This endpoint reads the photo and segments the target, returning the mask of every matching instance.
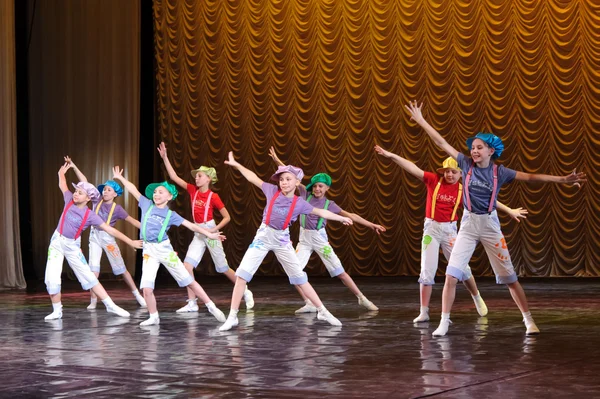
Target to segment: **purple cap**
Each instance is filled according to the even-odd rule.
[[[283,173],[288,172],[294,175],[298,180],[302,180],[304,176],[304,172],[300,168],[289,165],[286,165],[282,166],[278,166],[278,168],[276,172],[271,176],[271,180],[275,181],[279,181],[279,176]]]
[[[101,196],[98,190],[93,184],[86,182],[80,182],[76,184],[74,183],[71,184],[77,189],[80,189],[86,192],[88,196],[92,202],[98,202]]]

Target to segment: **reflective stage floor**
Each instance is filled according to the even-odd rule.
[[[139,398],[412,398],[433,396],[447,398],[600,397],[600,280],[566,279],[522,280],[533,314],[542,334],[528,339],[520,314],[505,287],[495,285],[492,279],[479,279],[480,290],[491,312],[485,319],[477,316],[472,300],[463,287],[458,290],[449,336],[433,339],[441,308],[441,283],[434,288],[431,310],[433,322],[413,326],[412,319],[418,315],[418,285],[415,278],[356,278],[356,282],[369,299],[381,308],[379,312],[366,312],[338,279],[310,278],[329,310],[344,323],[342,327],[332,327],[310,315],[293,315],[302,304],[285,278],[258,277],[250,284],[257,304],[253,312],[239,311],[240,326],[228,332],[218,332],[219,323],[202,307],[196,314],[175,314],[175,310],[185,304],[186,291],[175,286],[158,286],[156,291],[161,321],[160,326],[141,328],[138,323],[147,318],[147,311],[141,310],[123,283],[113,281],[104,284],[116,303],[133,313],[130,320],[107,314],[101,303],[96,311],[87,311],[88,294],[71,281],[63,286],[63,320],[44,323],[44,316],[51,312],[51,304],[42,284],[34,283],[27,291],[0,291],[0,398],[111,398],[116,397]],[[232,285],[224,278],[212,277],[198,280],[220,309],[228,313]]]

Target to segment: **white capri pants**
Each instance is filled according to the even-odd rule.
[[[324,264],[331,277],[335,277],[345,272],[344,269],[338,257],[333,250],[328,241],[328,237],[325,228],[322,228],[318,230],[308,230],[301,227],[300,230],[299,242],[296,248],[296,252],[301,266],[304,269],[308,263],[311,255],[313,251],[316,251]]]
[[[431,285],[435,284],[435,278],[438,267],[439,255],[440,246],[447,261],[453,249],[457,235],[457,227],[456,222],[450,222],[442,223],[429,218],[425,219],[422,243],[421,262],[421,270],[419,283],[425,285]],[[467,280],[472,277],[471,269],[467,266],[464,279]]]
[[[269,251],[273,251],[288,277],[291,285],[299,285],[308,282],[308,278],[299,261],[290,239],[289,230],[275,230],[262,223],[253,241],[246,252],[235,274],[247,282],[250,282],[265,257]]]
[[[468,263],[475,249],[478,242],[481,242],[487,254],[498,284],[510,284],[516,282],[518,279],[510,258],[504,235],[502,234],[499,220],[496,211],[489,214],[477,215],[464,210],[461,227],[449,260],[446,274],[454,277],[461,281],[465,279]]]
[[[100,282],[98,280],[91,270],[81,250],[81,237],[77,238],[76,240],[64,237],[56,230],[51,239],[48,251],[48,255],[45,273],[45,283],[49,294],[53,295],[61,292],[61,278],[63,263],[66,256],[68,264],[74,272],[83,289],[88,290],[92,288]]]
[[[196,268],[203,256],[207,247],[215,266],[216,271],[220,273],[225,273],[229,268],[226,258],[222,243],[220,240],[216,240],[210,239],[204,235],[196,232],[192,241],[189,247],[184,261]],[[207,229],[211,229],[217,226],[214,220],[209,221],[204,223],[196,223],[197,226]]]
[[[142,275],[140,284],[140,288],[149,288],[154,289],[156,277],[160,264],[163,264],[167,270],[177,282],[180,287],[186,287],[194,281],[193,276],[188,272],[172,247],[168,239],[158,243],[143,242],[143,252]]]
[[[89,264],[92,272],[100,273],[100,263],[103,249],[106,253],[114,275],[123,275],[126,271],[125,264],[119,248],[114,237],[104,231],[94,228],[92,228],[90,232],[89,247]]]

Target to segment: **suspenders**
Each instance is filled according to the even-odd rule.
[[[288,226],[292,218],[295,205],[298,199],[298,196],[294,195],[291,206],[283,226],[282,230],[285,230]],[[267,225],[269,225],[272,212],[272,209],[276,199],[279,195],[281,191],[279,189],[272,198],[270,202],[269,202],[265,223]]]
[[[443,176],[438,182],[435,189],[434,189],[432,201],[431,206],[431,219],[434,219],[435,212],[435,208],[437,196],[439,189],[443,180]],[[450,220],[451,221],[453,221],[456,215],[459,206],[463,188],[461,183],[459,183],[458,193],[456,201],[453,210]]]
[[[209,210],[209,206],[212,198],[213,192],[211,191],[204,206],[205,207],[204,216],[204,221],[202,222],[207,222],[207,219]],[[196,221],[194,208],[195,208],[196,199],[199,191],[197,189],[192,200],[192,214],[194,223],[200,223]]]
[[[301,216],[300,214],[300,223],[303,228],[305,228],[306,220],[306,215],[302,214]],[[319,217],[316,229],[319,230],[322,228],[324,220],[322,217]],[[324,210],[327,210],[330,203],[330,200],[327,199],[324,205]],[[311,193],[307,199],[307,202],[309,202],[313,196]]]
[[[110,225],[110,222],[112,218],[112,216],[116,207],[116,203],[113,202],[112,206],[107,219],[106,222],[106,223]],[[100,208],[103,203],[103,200],[101,200],[98,204],[95,210],[95,213],[98,215]]]
[[[63,229],[66,215],[69,209],[74,203],[73,201],[70,201],[67,205],[63,212],[61,216],[61,220],[59,229],[59,233],[63,236]],[[86,208],[86,210],[82,220],[82,222],[73,239],[77,239],[81,234],[83,230],[85,224],[88,218],[90,210],[89,208]]]
[[[493,187],[489,205],[488,209],[488,213],[491,213],[496,200],[498,182],[497,175],[497,171],[498,167],[495,163],[493,166]],[[471,204],[468,187],[472,172],[473,168],[473,162],[467,174],[465,181],[465,188],[466,204],[467,210],[471,212]]]
[[[172,213],[173,212],[169,209],[166,216],[165,220],[164,220],[160,231],[157,239],[159,243],[162,242],[165,233]],[[142,222],[141,231],[142,237],[144,241],[147,241],[146,234],[146,228],[147,220],[154,206],[155,205],[151,205],[147,211]]]

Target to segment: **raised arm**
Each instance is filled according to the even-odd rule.
[[[311,213],[328,220],[338,221],[343,223],[345,225],[352,225],[353,223],[352,219],[350,218],[335,214],[327,210],[318,208],[313,208],[313,210]]]
[[[375,231],[378,235],[382,232],[386,232],[386,228],[380,225],[375,224],[369,221],[354,213],[350,213],[343,210],[338,214],[349,218],[355,223],[357,223],[365,226]]]
[[[136,219],[131,216],[129,216],[124,220],[129,223],[135,227],[139,230],[141,228],[141,224],[139,220]]]
[[[583,182],[587,181],[585,173],[581,172],[577,173],[575,169],[571,174],[564,176],[558,176],[542,174],[534,174],[518,171],[517,170],[515,179],[518,180],[530,182],[544,182],[564,184],[572,184],[580,187]]]
[[[273,146],[271,146],[269,150],[269,155],[278,166],[285,166],[285,165],[276,154],[275,150]],[[300,182],[300,186],[305,189],[306,186]]]
[[[124,242],[129,245],[135,249],[141,249],[143,246],[143,242],[140,240],[132,240],[128,237],[119,231],[112,227],[106,223],[102,223],[98,227],[106,232],[112,236]]]
[[[84,182],[88,182],[87,178],[86,177],[78,168],[74,163],[71,158],[68,155],[64,157],[65,162],[69,163],[72,168],[76,174],[77,177],[79,181]]]
[[[168,160],[166,145],[162,141],[157,149],[164,163],[170,179],[183,189],[187,189],[187,182],[180,178],[175,171],[170,163],[169,158]]]
[[[66,162],[65,163],[59,170],[58,173],[58,177],[59,181],[58,185],[60,189],[63,193],[69,191],[68,184],[67,186],[65,174],[72,166],[70,163]]]
[[[432,138],[436,145],[442,149],[450,156],[455,159],[456,159],[458,155],[458,151],[447,142],[424,118],[421,111],[422,105],[418,106],[416,101],[414,101],[405,106],[408,111],[411,115],[411,120],[414,120],[417,124],[423,128],[428,135]]]
[[[141,198],[141,193],[140,193],[135,185],[127,180],[122,174],[124,169],[120,169],[119,166],[114,166],[113,169],[113,179],[118,180],[122,183],[127,191],[131,194],[139,201],[140,196]]]
[[[198,226],[186,220],[184,220],[182,224],[185,227],[192,231],[197,232],[206,236],[210,239],[223,241],[227,238],[224,235],[218,232],[214,232],[214,233],[204,228]]]
[[[498,201],[496,203],[496,209],[508,214],[511,218],[519,222],[521,218],[526,219],[526,215],[529,214],[527,210],[520,207],[518,208],[513,209],[505,205]]]
[[[231,166],[240,171],[245,178],[251,183],[255,185],[260,188],[264,182],[253,172],[243,166],[235,160],[231,151],[228,154],[228,160],[224,161],[225,164]]]
[[[423,180],[424,176],[424,171],[418,167],[413,163],[403,158],[398,155],[385,150],[378,145],[374,147],[376,153],[390,159],[396,163],[402,168],[412,175],[421,180]]]

